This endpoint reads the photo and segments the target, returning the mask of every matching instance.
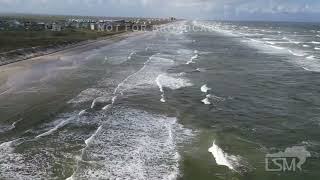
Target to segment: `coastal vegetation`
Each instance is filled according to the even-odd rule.
[[[44,48],[50,46],[62,45],[66,45],[83,41],[88,40],[93,40],[98,38],[123,32],[123,31],[116,32],[114,31],[94,31],[83,29],[67,29],[60,31],[0,31],[0,53],[2,53],[18,49],[27,48],[38,47],[42,47]]]

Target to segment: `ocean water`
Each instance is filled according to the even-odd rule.
[[[151,179],[171,179],[192,180],[197,179],[256,180],[283,179],[288,180],[313,179],[319,175],[320,161],[319,157],[320,149],[319,117],[320,111],[320,53],[320,24],[295,23],[238,22],[191,21],[176,22],[179,31],[150,32],[142,33],[108,44],[101,43],[96,47],[65,52],[0,67],[0,179],[132,179],[136,180]],[[289,151],[289,159],[306,156],[305,161],[294,170],[282,171],[271,171],[266,168],[266,158],[273,154],[284,155]],[[206,27],[211,30],[201,31],[190,31],[186,26]]]

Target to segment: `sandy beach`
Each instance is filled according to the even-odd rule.
[[[7,80],[10,76],[15,75],[22,71],[27,70],[34,66],[50,61],[53,63],[55,63],[51,61],[57,61],[61,60],[60,57],[67,56],[71,56],[83,52],[88,51],[112,44],[113,43],[118,42],[126,38],[138,35],[143,32],[128,32],[124,33],[113,35],[106,37],[100,38],[96,40],[90,40],[61,48],[58,48],[49,53],[41,52],[37,53],[42,55],[28,55],[32,57],[28,58],[19,57],[17,58],[8,60],[7,63],[3,63],[0,67],[0,88],[2,92],[0,95],[6,91],[4,88],[6,85]]]

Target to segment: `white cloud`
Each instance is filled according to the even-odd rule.
[[[304,13],[316,13],[320,14],[320,1],[316,0],[264,0],[0,0],[0,12],[5,11],[22,12],[45,13],[79,14],[84,13],[84,15],[115,15],[130,16],[134,15],[141,16],[171,16],[171,15],[183,17],[213,17],[241,16],[243,14],[258,14],[273,15],[281,13],[295,14]]]

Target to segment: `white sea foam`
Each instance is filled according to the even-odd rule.
[[[156,82],[158,86],[161,93],[161,97],[160,101],[164,103],[165,101],[166,103],[165,98],[163,87],[160,81],[162,75],[160,75],[156,78]]]
[[[164,91],[164,87],[170,88],[170,89],[174,90],[179,89],[185,87],[192,86],[193,84],[189,82],[189,80],[181,78],[179,75],[169,74],[159,74],[161,75],[157,76],[156,81],[155,79],[157,86],[158,86],[161,93],[161,97],[160,101],[162,102],[166,102],[165,97]]]
[[[0,144],[0,153],[2,154],[10,152],[13,152],[14,148],[13,145],[19,140],[14,140],[12,141],[4,142]]]
[[[235,165],[239,164],[240,157],[232,155],[230,155],[224,152],[223,149],[222,149],[213,142],[213,145],[207,150],[212,153],[213,157],[214,157],[217,164],[218,165],[225,166],[232,170],[236,171],[236,169]]]
[[[103,104],[110,104],[112,102],[112,98],[109,96],[102,96],[104,97],[99,97],[93,100],[91,107],[91,109],[95,108],[95,106]]]
[[[260,43],[261,43],[261,41],[254,39],[250,39],[252,38],[248,39],[253,42]]]
[[[131,52],[128,57],[129,61],[132,57],[132,56],[136,54],[136,52]]]
[[[38,157],[32,157],[32,162],[28,161],[26,161],[26,157],[24,155],[15,152],[15,148],[22,143],[23,143],[23,139],[18,139],[7,142],[3,142],[0,146],[0,179],[15,179],[19,180],[26,179],[49,179],[49,178],[46,173],[42,171],[43,165],[41,168],[38,163],[40,163],[37,158]],[[47,163],[46,165],[50,168],[50,167]]]
[[[94,99],[91,105],[91,109],[93,109],[96,103],[97,99]]]
[[[11,90],[9,89],[5,91],[0,93],[0,96],[5,94],[9,92]]]
[[[3,172],[1,171],[6,168],[3,167],[3,169],[1,167],[3,166],[7,166],[10,165],[5,163],[7,158],[10,158],[11,154],[13,154],[15,149],[15,146],[19,144],[21,140],[22,139],[17,139],[10,141],[1,143],[0,146],[0,172]],[[1,173],[0,174],[0,178],[2,178],[1,175]]]
[[[302,57],[302,56],[306,56],[306,54],[299,52],[295,52],[291,50],[288,50],[292,55]]]
[[[35,139],[50,135],[55,132],[59,129],[63,127],[71,121],[75,119],[77,117],[71,116],[73,117],[70,117],[66,119],[62,119],[60,123],[55,126],[51,129],[35,137],[37,138]]]
[[[164,70],[173,65],[175,61],[166,57],[170,56],[158,53],[152,56],[145,62],[143,67],[139,70],[126,78],[121,82],[116,87],[113,92],[113,98],[112,102],[107,104],[103,109],[104,110],[109,109],[114,102],[118,95],[123,95],[124,91],[129,91],[130,89],[139,88],[139,86],[144,85],[141,87],[148,85],[152,85],[156,84],[162,91],[162,95],[161,102],[165,102],[163,87],[167,87],[171,89],[179,89],[179,88],[192,85],[187,79],[182,78],[178,75],[174,75],[162,74],[162,69]],[[98,101],[101,97],[94,99],[91,107],[95,107]]]
[[[311,60],[315,60],[316,57],[313,55],[309,55],[311,56],[307,56],[306,59]]]
[[[85,114],[86,113],[86,109],[82,110],[78,113],[78,116],[81,116]]]
[[[192,63],[195,63],[191,60],[187,61],[189,62],[186,62],[187,66],[188,65]]]
[[[302,67],[304,70],[308,71],[312,71],[312,70],[306,67]]]
[[[73,175],[72,176],[67,178],[66,180],[74,180],[75,179]]]
[[[204,68],[197,68],[196,71],[201,72],[205,72],[207,70]]]
[[[148,63],[152,60],[152,55],[145,63],[144,61],[144,66],[136,72],[132,74],[127,77],[117,85],[118,86],[114,89],[113,93],[113,97],[111,98],[111,102],[112,103],[108,104],[102,108],[102,110],[106,110],[110,109],[115,102],[118,97],[118,94],[121,94],[122,95],[125,89],[122,89],[126,82],[131,78],[140,73],[140,72],[144,70]],[[106,103],[110,101],[110,99],[109,97],[107,101],[105,101]]]
[[[195,54],[195,55],[191,57],[191,60],[197,59],[198,58],[198,54]]]
[[[229,36],[238,36],[235,34],[239,34],[244,38],[240,38],[240,41],[246,43],[250,46],[258,49],[262,51],[267,53],[278,54],[291,54],[298,57],[306,57],[305,61],[297,58],[293,58],[287,59],[291,62],[307,70],[319,72],[320,67],[316,61],[316,57],[312,57],[306,52],[304,52],[304,49],[310,48],[312,44],[319,45],[320,41],[313,41],[307,42],[299,41],[295,39],[291,39],[287,37],[282,37],[283,41],[279,41],[277,37],[273,39],[269,37],[264,37],[259,40],[255,38],[248,38],[248,36],[242,36],[246,33],[238,33],[236,29],[240,26],[229,25],[222,23],[204,23],[194,22],[195,25],[200,25],[204,24],[206,26],[214,26],[213,30],[219,33]],[[286,44],[294,44],[299,45],[304,48],[300,49],[302,50],[297,49],[297,50],[289,50]],[[256,29],[258,31],[268,32],[272,33],[276,33],[278,31],[272,31]],[[283,46],[278,44],[285,44]],[[314,50],[320,50],[319,48]],[[306,56],[310,56],[308,57],[308,58]]]
[[[87,139],[85,140],[86,148],[89,146],[90,146],[90,145],[99,132],[101,131],[102,127],[103,126],[99,126],[97,130],[91,135],[93,136],[91,136]]]
[[[148,60],[141,69],[127,77],[120,83],[118,85],[113,92],[113,96],[112,103],[107,105],[102,109],[107,109],[114,110],[111,107],[115,101],[117,97],[130,90],[138,87],[142,85],[144,86],[157,84],[159,88],[163,91],[163,87],[167,87],[171,89],[179,89],[179,88],[192,85],[189,81],[183,78],[179,75],[173,74],[162,74],[162,69],[166,69],[172,65],[173,65],[174,61],[170,59],[166,58],[160,54],[156,54],[148,59]],[[70,178],[71,179],[85,176],[86,177],[93,175],[91,172],[95,172],[95,174],[100,174],[99,177],[103,179],[104,178],[110,178],[110,174],[107,173],[111,171],[115,174],[122,173],[121,167],[126,169],[122,170],[126,172],[135,166],[127,166],[123,164],[117,168],[117,165],[120,159],[115,162],[115,168],[109,169],[109,166],[103,165],[103,168],[107,168],[108,170],[105,170],[99,171],[99,169],[94,169],[88,168],[84,170],[79,170],[82,166],[77,165],[77,169],[74,173]],[[90,158],[96,159],[98,157],[89,152],[99,150],[100,148],[95,147],[97,143],[100,146],[101,139],[101,133],[93,133],[95,134],[86,140],[86,147],[82,151],[82,157],[78,163],[82,163],[85,157],[85,161],[92,161]],[[118,151],[119,146],[114,147],[115,146],[109,142],[118,142],[122,144],[127,141],[132,141],[132,138],[129,137],[120,141],[114,141],[111,139],[104,141],[108,145],[113,146],[112,150]],[[177,172],[173,172],[175,166],[176,168],[178,164],[177,162],[172,168],[170,164],[170,173],[164,174],[162,178],[166,179],[174,177],[177,175]],[[137,177],[135,179],[142,179],[139,178],[142,171],[138,169],[132,173],[135,175],[122,174],[124,175],[119,177]],[[146,126],[146,123],[134,123],[140,126]],[[142,131],[135,131],[134,135],[139,135]],[[122,118],[114,122],[119,123],[125,119]],[[125,130],[122,132],[131,134],[130,130]],[[100,157],[109,158],[109,155],[103,156],[98,155]],[[97,132],[104,131],[102,126]],[[123,138],[120,133],[116,138]],[[105,132],[108,133],[110,129],[107,127]],[[156,169],[152,166],[147,166],[147,168]],[[104,151],[100,153],[107,153],[113,151]],[[122,129],[118,129],[118,125],[114,127],[118,130]],[[116,168],[119,171],[113,172]],[[126,124],[131,122],[130,121],[126,121]],[[131,123],[130,128],[134,127]],[[113,159],[114,159],[119,156],[114,156]],[[110,134],[107,138],[111,138]],[[114,117],[114,113],[111,117],[110,118]],[[171,134],[171,129],[168,134]],[[174,135],[169,135],[170,138]],[[124,149],[128,146],[123,146]],[[160,171],[162,175],[163,170]],[[142,140],[144,138],[138,138]],[[145,141],[148,143],[151,141]],[[90,148],[92,144],[93,148]],[[103,149],[109,148],[109,146],[105,148]],[[131,152],[125,154],[131,154]],[[148,174],[143,176],[149,176]],[[112,133],[113,135],[117,133]],[[179,157],[175,155],[174,157]],[[132,115],[129,117],[132,118]],[[143,167],[143,164],[140,166]],[[136,144],[137,142],[133,143]]]
[[[216,96],[217,95],[207,94],[205,99],[201,100],[201,102],[202,102],[206,105],[215,104],[215,105],[226,100],[225,98]]]
[[[159,81],[163,87],[165,87],[169,88],[173,90],[176,90],[185,87],[193,86],[193,84],[188,80],[177,75],[171,74],[162,74],[160,79],[159,80]]]
[[[92,100],[91,107],[92,110],[94,108],[98,105],[104,105],[103,110],[109,109],[110,105],[110,104],[114,104],[114,102],[118,94],[122,94],[124,90],[125,89],[122,89],[124,85],[129,79],[137,74],[144,69],[146,65],[151,59],[151,56],[144,64],[144,65],[141,69],[134,73],[130,75],[120,82],[115,88],[112,94],[110,91],[106,91],[105,88],[90,88],[83,91],[75,98],[69,101],[68,103],[80,103],[87,102]],[[135,54],[134,52],[130,54]]]
[[[290,39],[286,37],[283,38],[283,39],[288,41],[284,42],[281,43],[284,43],[296,44],[300,44],[301,42],[291,39]]]
[[[320,47],[316,47],[313,49],[317,50],[320,50]]]
[[[207,97],[211,99],[215,102],[217,102],[215,103],[221,102],[226,100],[226,98],[220,97],[212,94],[208,94]]]
[[[55,169],[50,165],[57,165],[59,173],[70,173],[70,166],[65,166],[60,169],[60,163],[73,164],[70,160],[75,154],[68,151],[69,156],[65,156],[64,151],[70,147],[69,141],[76,142],[88,138],[85,144],[88,150],[83,152],[86,154],[85,159],[79,160],[80,166],[79,174],[75,173],[70,179],[144,179],[167,179],[176,178],[179,173],[179,156],[176,144],[176,133],[179,139],[183,136],[176,132],[182,129],[176,122],[171,124],[173,118],[169,118],[155,115],[150,118],[147,113],[140,112],[132,113],[127,110],[122,111],[127,114],[125,119],[123,115],[118,115],[118,117],[113,117],[113,113],[107,113],[103,111],[93,111],[89,109],[91,116],[83,116],[78,118],[76,123],[72,124],[72,126],[84,125],[80,132],[75,128],[64,128],[60,132],[59,130],[62,126],[56,123],[63,123],[60,121],[55,121],[53,126],[44,130],[56,129],[55,139],[48,137],[41,139],[41,143],[36,143],[32,150],[32,157],[28,148],[22,155],[21,159],[11,159],[11,155],[4,160],[1,157],[0,170],[1,178],[10,179],[53,179],[61,177],[53,177],[55,173],[50,169]],[[155,87],[155,78],[160,74],[165,72],[174,62],[175,58],[170,58],[168,54],[166,58],[161,58],[156,57],[151,60],[154,66],[149,66],[148,62],[144,63],[147,68],[142,68],[141,70],[130,77],[113,93],[113,88],[110,92],[106,85],[101,88],[92,88],[84,93],[79,99],[75,98],[73,102],[85,102],[90,107],[93,103],[96,108],[101,99],[98,97],[120,97],[121,93],[130,93],[130,90],[137,90],[137,88]],[[96,133],[95,137],[90,139],[87,135],[90,128],[85,128],[87,125],[98,125],[105,123],[106,128],[102,127],[100,133]],[[168,75],[175,79],[185,79],[178,75]],[[173,87],[181,86],[178,82],[167,85]],[[117,58],[110,55],[110,58],[106,59],[108,63]],[[119,82],[115,80],[113,84],[109,87],[115,87]],[[129,155],[133,155],[133,159],[125,158]],[[136,119],[132,117],[135,113],[138,117]],[[79,115],[82,112],[76,112],[75,116]],[[118,108],[111,108],[110,111],[119,109]],[[59,157],[54,157],[58,151]],[[30,158],[25,160],[22,156]],[[128,58],[124,55],[123,60]],[[14,176],[6,175],[10,173]],[[75,143],[77,147],[80,144]],[[13,157],[19,156],[18,154]]]
[[[17,127],[15,126],[24,119],[22,119],[22,118],[12,123],[11,128],[8,130],[11,130]]]
[[[91,136],[86,143],[89,144],[84,151],[85,155],[85,162],[80,160],[77,169],[70,179],[116,179],[120,177],[123,179],[153,179],[157,180],[164,179],[174,179],[178,177],[179,173],[179,164],[180,156],[177,149],[177,143],[184,141],[192,135],[191,131],[184,128],[178,124],[176,118],[169,118],[162,116],[150,114],[144,111],[127,108],[118,108],[114,111],[112,116],[106,116],[106,123],[99,129],[99,133],[95,133],[93,140]]]
[[[267,38],[262,38],[263,40],[272,41],[276,40],[277,39]]]
[[[275,49],[282,50],[286,48],[278,46],[270,45],[269,46]]]
[[[320,42],[314,41],[310,42],[313,44],[320,44]]]
[[[207,97],[204,99],[200,101],[206,105],[211,105],[211,103],[208,97]]]
[[[114,94],[119,94],[117,93],[123,94],[123,91],[125,90],[121,90],[121,89],[128,80],[133,77],[137,74],[144,70],[146,66],[153,58],[153,56],[151,56],[144,64],[144,65],[141,69],[136,72],[132,74],[126,78],[120,83],[118,85],[115,89],[113,93]]]
[[[211,90],[212,89],[208,87],[206,83],[205,85],[201,86],[200,90],[201,88],[201,92],[207,93],[207,92]]]
[[[101,109],[103,110],[107,110],[111,108],[112,106],[112,104],[109,104],[105,106]]]
[[[86,155],[86,151],[93,142],[94,142],[95,138],[102,129],[102,126],[103,125],[99,126],[95,132],[87,139],[85,141],[86,146],[82,149],[82,151],[80,159],[77,159],[77,165],[76,169],[72,175],[72,176],[69,177],[65,180],[71,180],[75,179],[75,175],[78,173],[80,166],[79,168],[79,163],[83,161],[85,161],[84,158]]]
[[[266,42],[254,39],[244,39],[240,41],[246,43],[250,46],[257,49],[264,51],[268,53],[282,53],[280,54],[287,53],[285,48],[280,46],[272,45],[273,43],[266,43]],[[280,42],[278,42],[274,43],[277,44]]]
[[[193,61],[198,58],[198,53],[197,55],[198,51],[196,50],[194,51],[195,55],[194,54],[186,64],[190,64],[195,62]]]
[[[275,45],[277,43],[270,41],[266,41],[267,44]]]

